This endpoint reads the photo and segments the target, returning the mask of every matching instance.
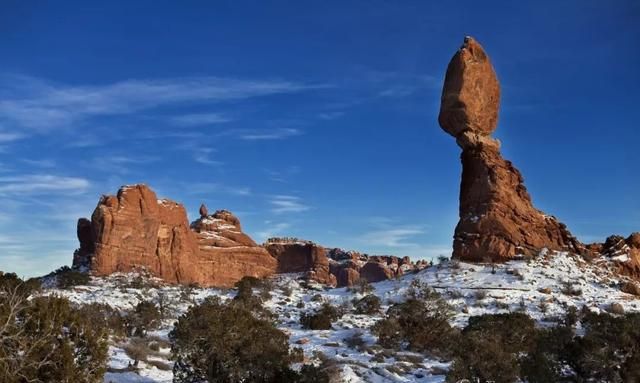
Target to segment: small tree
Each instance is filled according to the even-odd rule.
[[[141,301],[129,315],[127,326],[129,330],[129,334],[141,337],[146,336],[148,330],[156,329],[160,324],[161,320],[161,316],[160,312],[154,303],[149,301]]]
[[[328,303],[324,303],[318,311],[311,313],[304,313],[301,315],[300,322],[303,328],[307,329],[318,330],[328,330],[332,328],[332,323],[336,320],[341,317],[340,311],[335,307]]]

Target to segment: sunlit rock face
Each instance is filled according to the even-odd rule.
[[[269,253],[241,231],[239,220],[228,211],[220,211],[208,216],[206,209],[201,209],[202,216],[190,226],[184,206],[168,199],[158,199],[155,193],[145,185],[123,186],[116,195],[102,196],[90,220],[80,219],[78,225],[80,247],[74,255],[74,267],[87,269],[95,275],[108,275],[115,272],[126,272],[143,269],[169,282],[224,287],[231,286],[244,276],[264,277],[276,272],[276,261]]]
[[[585,249],[557,219],[534,208],[524,184],[522,175],[512,164],[500,155],[500,142],[490,136],[497,127],[500,98],[500,86],[494,69],[488,56],[480,44],[471,37],[466,37],[462,46],[452,58],[447,69],[442,94],[439,122],[443,130],[456,138],[456,142],[462,149],[461,160],[463,169],[462,174],[459,211],[460,219],[455,230],[453,250],[453,258],[469,261],[505,261],[521,255],[534,255],[544,248],[552,250],[563,250],[580,253]]]

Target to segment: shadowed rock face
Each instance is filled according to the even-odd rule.
[[[562,223],[534,208],[519,171],[508,161],[501,157],[499,141],[490,136],[497,126],[500,96],[499,82],[488,56],[474,38],[466,37],[462,46],[453,57],[447,69],[442,95],[439,122],[443,130],[456,138],[456,142],[462,148],[461,161],[463,166],[460,196],[460,220],[455,230],[453,252],[453,258],[469,261],[505,261],[519,255],[534,255],[544,248],[580,253],[585,249],[571,234]]]
[[[78,235],[81,245],[74,255],[74,268],[86,267],[96,275],[108,275],[115,272],[127,272],[141,267],[166,281],[176,283],[195,283],[205,286],[231,286],[244,276],[264,277],[275,272],[276,262],[265,249],[259,246],[245,234],[241,232],[239,220],[228,211],[219,211],[210,216],[205,214],[190,226],[185,209],[182,205],[166,199],[158,200],[154,192],[145,185],[134,185],[121,188],[115,196],[102,196],[90,220],[82,219],[78,221]]]

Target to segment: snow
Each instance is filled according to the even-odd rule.
[[[471,264],[453,261],[446,261],[417,273],[406,275],[399,279],[372,284],[375,294],[381,298],[384,312],[390,305],[402,301],[412,282],[417,279],[436,289],[456,310],[451,324],[463,328],[471,315],[524,310],[542,326],[551,325],[554,319],[566,312],[567,306],[586,307],[594,311],[604,311],[613,302],[621,303],[627,313],[640,311],[640,301],[633,296],[620,291],[619,286],[626,280],[603,267],[589,263],[564,253],[557,254],[545,251],[534,259],[513,261],[502,264]],[[376,338],[369,329],[383,314],[359,315],[351,311],[338,320],[331,330],[308,330],[300,328],[299,319],[302,313],[317,309],[326,301],[336,305],[348,305],[355,299],[360,299],[363,295],[346,288],[329,289],[315,283],[305,288],[298,274],[281,274],[272,278],[274,288],[264,306],[277,315],[279,328],[290,336],[291,347],[301,347],[309,362],[318,363],[322,359],[330,358],[340,372],[340,382],[363,382],[380,383],[403,382],[440,383],[445,381],[445,375],[450,362],[431,359],[420,354],[408,352],[397,352],[375,357]],[[150,279],[151,287],[131,288],[132,283],[142,276],[132,273],[92,279],[88,286],[79,286],[69,290],[47,289],[44,293],[65,296],[77,304],[105,303],[122,310],[129,310],[142,300],[155,300],[162,296],[173,304],[175,311],[170,319],[165,320],[160,329],[149,334],[165,340],[176,318],[192,304],[214,295],[226,299],[232,298],[236,291],[225,289],[192,289],[190,296],[185,288],[167,285],[156,279]],[[109,351],[109,372],[105,375],[104,382],[124,383],[137,382],[171,382],[173,374],[141,361],[136,372],[126,370],[132,361],[124,351],[122,341],[111,340]],[[367,346],[361,351],[349,347],[344,340],[359,332]],[[162,349],[155,359],[171,365],[169,349]],[[567,286],[580,290],[582,294],[566,294]],[[303,308],[298,307],[299,302],[304,304]]]

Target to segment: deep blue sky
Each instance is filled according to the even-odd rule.
[[[299,236],[324,244],[371,252],[426,257],[449,254],[457,213],[460,170],[458,146],[437,124],[440,91],[446,65],[467,34],[478,38],[492,58],[502,85],[503,99],[497,136],[503,141],[503,153],[522,171],[536,206],[560,218],[583,241],[603,240],[607,235],[640,230],[640,172],[638,111],[640,102],[640,7],[637,1],[578,1],[486,2],[385,1],[191,2],[143,1],[78,2],[2,1],[0,9],[0,269],[28,276],[44,273],[71,261],[77,217],[90,215],[101,193],[114,193],[121,184],[145,182],[163,196],[185,203],[193,220],[202,201],[211,209],[228,208],[239,216],[247,232],[260,241],[271,235]]]

